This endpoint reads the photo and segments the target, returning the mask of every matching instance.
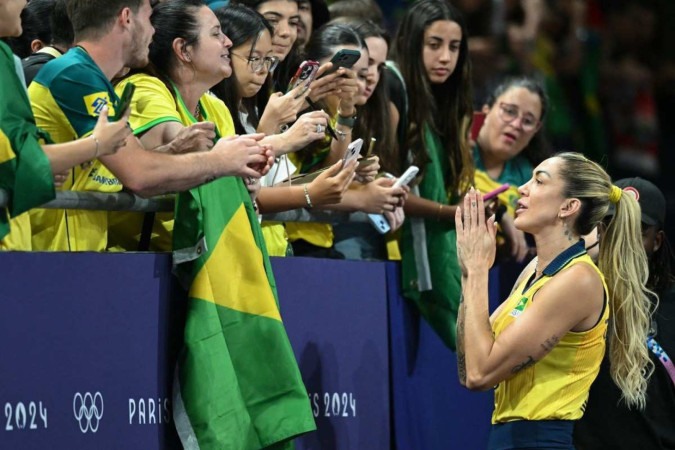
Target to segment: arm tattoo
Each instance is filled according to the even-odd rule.
[[[464,297],[460,295],[460,302],[456,333],[457,339],[457,362],[459,382],[463,385],[466,383],[466,365],[464,349],[464,312],[465,306],[462,302]]]
[[[458,375],[461,384],[465,384],[466,382],[466,365],[464,352],[458,349],[457,356]]]
[[[528,359],[522,363],[514,367],[511,372],[513,373],[517,373],[535,364],[537,362],[536,361],[532,356],[528,356]]]
[[[560,338],[554,335],[543,343],[542,342],[541,346],[547,353],[551,351],[559,341],[561,339]]]

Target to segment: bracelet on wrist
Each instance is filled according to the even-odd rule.
[[[336,126],[335,131],[340,141],[345,141],[346,139],[346,135],[349,133],[339,130]],[[348,131],[351,132],[351,129]]]
[[[312,204],[308,189],[308,185],[304,183],[303,187],[304,195],[307,207],[309,208],[313,208],[313,204]]]
[[[93,133],[89,136],[94,140],[95,144],[95,151],[94,155],[92,159],[97,159],[97,158],[99,154],[99,148],[100,144],[98,139],[97,139]]]
[[[436,220],[439,221],[441,220],[441,213],[444,205],[440,203],[437,211]]]
[[[349,115],[345,114],[338,108],[336,120],[337,124],[343,125],[347,127],[353,128],[355,124],[357,117],[355,113],[355,110],[353,115]]]

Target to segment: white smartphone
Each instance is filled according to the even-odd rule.
[[[391,230],[391,226],[383,214],[368,214],[368,218],[370,222],[377,231],[382,234],[385,234]],[[415,177],[419,171],[419,167],[412,165],[395,182],[392,187],[396,188],[409,184]]]
[[[355,140],[350,143],[345,154],[343,158],[343,163],[342,167],[344,167],[346,164],[355,159],[359,156],[361,148],[363,144],[363,139],[360,138]]]

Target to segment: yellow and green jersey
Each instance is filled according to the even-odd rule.
[[[168,122],[177,122],[185,126],[190,126],[198,121],[188,109],[175,86],[168,86],[158,78],[140,72],[123,80],[115,87],[117,93],[121,94],[128,83],[133,83],[136,88],[131,104],[131,115],[129,120],[135,135],[139,136],[155,126]],[[199,100],[200,111],[204,121],[209,121],[215,124],[216,139],[234,134],[234,124],[229,110],[223,102],[207,92]],[[111,231],[111,241],[128,243],[122,247],[131,246],[128,250],[133,250],[140,237],[141,227],[140,213],[111,212],[111,222],[114,226]],[[151,239],[151,250],[168,251],[172,250],[173,213],[159,213],[156,218]]]
[[[530,279],[524,278],[507,300],[499,315],[495,320],[492,328],[497,337],[526,311],[536,293],[559,271],[577,264],[589,264],[602,279],[605,295],[605,302],[602,314],[597,324],[589,330],[581,332],[571,331],[564,335],[551,352],[533,365],[522,370],[512,377],[500,383],[495,390],[495,407],[492,418],[492,424],[523,420],[576,420],[582,417],[588,398],[590,387],[597,375],[604,355],[609,311],[607,287],[602,274],[586,253],[583,240],[559,254],[544,270],[542,276],[528,287]]]
[[[109,80],[83,48],[75,47],[59,58],[52,60],[43,67],[29,87],[29,95],[37,126],[49,133],[55,143],[68,142],[91,134],[103,107],[108,105],[110,118],[114,116],[115,106],[119,100]],[[106,211],[36,209],[31,212],[33,250],[78,251],[102,251],[106,248],[108,223]],[[89,164],[85,164],[72,168],[61,190],[100,192],[119,192],[123,185],[98,159]]]

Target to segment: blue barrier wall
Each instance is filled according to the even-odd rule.
[[[4,408],[0,426],[0,448],[25,449],[179,449],[172,422],[170,384],[176,352],[180,345],[183,315],[183,298],[170,273],[170,256],[163,254],[126,254],[0,253],[0,355],[0,407]],[[299,440],[298,449],[484,449],[491,405],[490,396],[469,394],[458,386],[453,356],[399,296],[397,266],[393,264],[295,258],[273,260],[283,316],[308,392],[319,430]]]

